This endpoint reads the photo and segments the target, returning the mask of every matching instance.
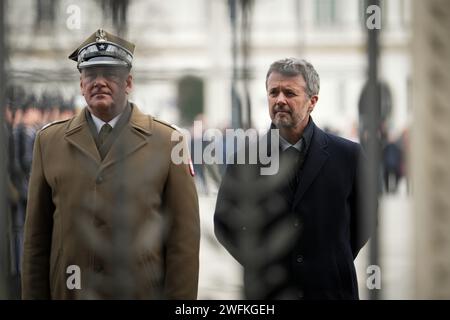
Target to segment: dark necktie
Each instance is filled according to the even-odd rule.
[[[288,176],[287,176],[290,195],[292,195],[293,196],[296,190],[298,183],[298,168],[300,157],[300,151],[291,145],[290,147],[283,151],[282,155],[284,159],[284,165],[285,165],[289,168],[289,172]]]
[[[98,135],[98,148],[100,148],[104,143],[106,141],[112,130],[112,126],[107,123],[105,123],[101,128]]]

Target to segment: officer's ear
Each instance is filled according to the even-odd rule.
[[[82,72],[82,71],[83,70],[79,69],[80,75],[80,90],[82,95],[84,96],[85,90],[84,85],[83,87],[82,75],[83,77]]]
[[[126,79],[126,83],[125,90],[126,94],[130,94],[131,91],[133,87],[133,78],[131,72],[129,72],[127,77]]]

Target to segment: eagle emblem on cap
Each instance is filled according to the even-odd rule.
[[[96,42],[106,42],[107,40],[105,31],[102,29],[98,29],[96,33]]]

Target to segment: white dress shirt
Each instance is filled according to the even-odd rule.
[[[294,144],[289,143],[289,142],[280,135],[280,143],[282,151],[284,151],[291,146],[295,148],[299,151],[301,152],[303,148],[303,137],[302,137]]]
[[[97,133],[99,133],[103,125],[107,123],[113,128],[115,128],[114,127],[122,114],[123,113],[121,113],[108,122],[105,122],[91,113],[92,118],[97,130]]]

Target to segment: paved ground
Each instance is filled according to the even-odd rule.
[[[213,230],[213,216],[217,194],[213,193],[211,196],[199,195],[200,205],[200,215],[202,232],[200,254],[200,267],[199,290],[198,299],[238,299],[242,298],[241,291],[242,293],[242,268],[234,259],[220,244],[215,238]]]
[[[414,299],[414,277],[413,260],[414,256],[413,237],[414,222],[412,209],[409,198],[406,193],[406,187],[404,181],[396,195],[384,195],[381,200],[379,225],[380,239],[381,296],[382,299]],[[368,293],[365,283],[367,278],[366,274],[368,251],[368,245],[366,245],[356,260],[361,299],[368,298]]]
[[[413,266],[412,262],[413,252],[412,240],[413,230],[413,218],[404,182],[396,195],[387,195],[382,197],[380,209],[380,240],[381,295],[382,299],[413,299]],[[217,193],[214,189],[209,195],[199,194],[202,232],[200,255],[199,299],[241,299],[242,281],[242,269],[217,241],[213,232],[213,215]],[[368,295],[366,284],[367,275],[366,271],[367,267],[368,245],[361,250],[356,262],[361,299],[367,299]]]

